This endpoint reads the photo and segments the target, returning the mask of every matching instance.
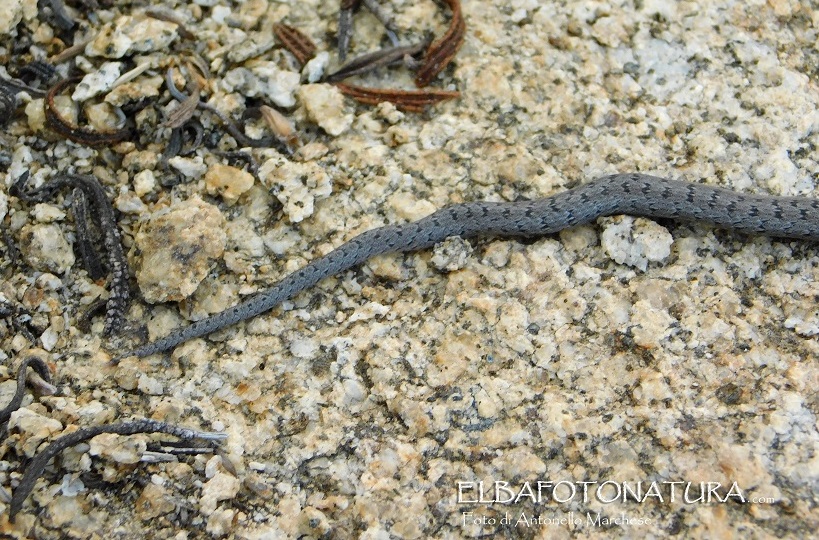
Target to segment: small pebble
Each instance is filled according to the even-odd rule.
[[[321,51],[306,63],[301,72],[306,76],[308,83],[315,83],[323,77],[329,63],[330,56],[327,51]]]
[[[241,195],[253,187],[254,179],[253,175],[241,169],[235,167],[219,164],[215,164],[210,167],[205,175],[205,182],[208,193],[212,195],[219,194],[225,202],[231,205],[237,201]]]
[[[106,62],[94,71],[88,74],[77,84],[71,97],[76,102],[83,102],[93,97],[108,91],[112,88],[114,82],[119,78],[121,71],[122,63],[118,62]]]
[[[451,237],[442,242],[438,243],[434,248],[431,260],[432,265],[440,271],[445,272],[453,272],[464,268],[473,250],[471,245],[465,240],[459,237]]]
[[[21,233],[21,252],[30,266],[39,271],[64,274],[75,264],[75,257],[71,246],[66,239],[60,227],[56,224],[50,223],[46,224],[39,223],[24,226]]]
[[[344,96],[335,86],[326,84],[308,84],[300,87],[298,91],[299,100],[305,108],[310,119],[320,126],[328,135],[337,136],[349,129],[355,116],[351,113],[346,113]]]
[[[170,165],[186,177],[192,179],[200,179],[207,171],[207,167],[200,156],[189,158],[178,156],[176,156],[168,160],[169,165]]]
[[[146,441],[138,437],[130,436],[123,436],[111,433],[104,433],[92,438],[89,442],[89,454],[93,456],[101,456],[118,463],[129,464],[138,463],[147,448]]]
[[[120,17],[114,21],[103,26],[93,41],[86,46],[85,53],[90,56],[100,56],[114,59],[123,57],[130,53],[166,50],[177,37],[177,24],[137,15],[133,16],[129,15]]]
[[[618,263],[638,268],[643,271],[647,270],[648,262],[659,262],[665,260],[670,254],[673,238],[667,229],[653,221],[642,218],[635,218],[631,216],[619,216],[612,218],[606,218],[608,225],[604,228],[601,238],[601,244],[605,251]]]
[[[207,275],[215,259],[222,256],[226,244],[225,220],[218,208],[195,196],[189,200],[176,203],[169,208],[156,213],[142,226],[135,239],[138,248],[142,251],[141,264],[136,270],[137,281],[145,300],[152,303],[183,300],[192,294]]]

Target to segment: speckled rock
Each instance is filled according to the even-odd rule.
[[[133,179],[133,185],[136,195],[141,197],[153,191],[156,187],[156,176],[152,170],[145,169],[136,174]]]
[[[26,260],[34,269],[59,274],[63,274],[75,264],[75,257],[72,249],[59,226],[53,223],[25,225],[21,232],[21,250]]]
[[[332,191],[332,184],[326,171],[319,165],[313,162],[302,163],[290,161],[277,156],[266,161],[259,167],[259,176],[263,183],[278,199],[284,206],[284,212],[293,223],[299,222],[313,214],[315,199],[328,197]]]
[[[104,513],[94,509],[80,496],[56,496],[48,506],[47,512],[43,512],[43,527],[65,531],[65,535],[77,538],[94,538],[98,522]]]
[[[214,512],[219,501],[232,499],[237,495],[241,484],[240,480],[231,474],[219,471],[203,486],[200,502],[201,507],[204,514],[208,515]]]
[[[223,231],[225,219],[217,208],[196,196],[186,201],[176,203],[169,208],[155,213],[141,228],[135,238],[136,243],[142,254],[139,265],[136,270],[137,280],[144,299],[149,302],[179,301],[191,295],[206,276],[214,260],[223,254],[227,235]]]
[[[115,462],[125,464],[133,464],[139,462],[143,453],[147,450],[147,445],[144,439],[140,437],[128,436],[123,436],[109,433],[105,433],[97,436],[89,441],[89,454],[93,456],[101,456]]]
[[[156,97],[160,95],[161,88],[164,84],[164,77],[157,75],[152,77],[148,76],[140,77],[138,81],[128,82],[119,84],[104,96],[105,102],[119,107],[129,102],[135,102],[141,99]]]
[[[230,92],[237,92],[248,97],[263,97],[282,107],[292,107],[295,103],[295,92],[299,86],[300,74],[282,69],[273,61],[254,61],[248,63],[246,67],[238,67],[227,72],[223,79],[223,87]]]
[[[168,160],[169,165],[174,168],[187,178],[192,179],[200,179],[207,171],[207,165],[205,165],[201,156],[188,157],[176,156]]]
[[[85,114],[89,125],[94,129],[98,131],[112,131],[123,127],[123,123],[117,112],[113,106],[106,102],[101,102],[88,105],[84,109]]]
[[[105,62],[95,71],[84,76],[82,80],[77,84],[74,91],[71,96],[74,101],[81,102],[107,91],[111,89],[115,81],[119,78],[123,64],[120,62]]]
[[[0,220],[3,220],[6,216],[8,212],[8,197],[4,192],[0,192]]]
[[[397,194],[389,199],[390,206],[397,214],[402,219],[408,221],[416,221],[434,213],[437,209],[434,204],[427,200],[419,199],[413,195],[401,194]]]
[[[59,207],[55,205],[47,203],[36,203],[32,212],[33,217],[40,223],[48,223],[58,221],[62,221],[66,216],[65,212]]]
[[[638,268],[644,272],[650,262],[657,262],[665,260],[670,254],[673,238],[667,229],[650,220],[628,216],[604,219],[608,223],[601,236],[601,245],[616,262]]]
[[[36,99],[27,103],[24,108],[25,113],[28,121],[28,125],[30,129],[36,132],[42,131],[45,127],[45,118],[43,104],[43,99]]]
[[[465,240],[459,237],[451,237],[442,242],[438,243],[434,248],[433,256],[430,261],[434,267],[441,271],[452,272],[464,268],[467,260],[473,251],[471,245]]]
[[[144,394],[153,395],[162,395],[164,392],[164,385],[158,379],[145,374],[141,374],[137,383],[137,389]]]
[[[239,168],[221,164],[215,164],[210,167],[205,175],[205,182],[208,193],[212,195],[219,194],[225,202],[231,205],[237,201],[241,195],[253,187],[254,179],[253,175]]]
[[[27,6],[34,4],[34,12],[36,15],[36,0],[7,0],[4,9],[0,10],[0,34],[11,34],[14,29],[22,19]]]
[[[298,92],[299,101],[305,107],[308,117],[330,135],[337,136],[346,131],[352,124],[354,116],[346,110],[344,97],[336,87],[328,84],[309,84],[299,87]]]
[[[172,23],[140,15],[118,17],[115,21],[105,25],[99,32],[94,40],[86,46],[85,53],[90,56],[101,56],[107,58],[121,58],[127,54],[141,52],[141,53],[166,49],[177,37],[177,25]]]
[[[318,53],[311,59],[307,62],[301,72],[306,76],[308,83],[315,83],[322,78],[326,70],[330,60],[330,56],[328,52],[322,51]]]
[[[26,456],[33,457],[40,444],[45,440],[49,439],[54,435],[61,432],[63,428],[62,424],[56,420],[36,413],[26,408],[21,408],[11,414],[8,427],[10,432],[19,432],[25,439],[22,449]]]
[[[135,503],[135,507],[137,514],[141,519],[146,520],[154,518],[174,511],[176,507],[172,497],[164,486],[159,485],[152,483],[148,483]]]
[[[227,57],[230,62],[234,64],[240,64],[248,59],[260,56],[275,46],[276,42],[273,32],[253,32],[247,36],[247,38],[235,44],[232,49],[228,52]]]

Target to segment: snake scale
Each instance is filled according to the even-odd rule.
[[[275,285],[226,310],[176,330],[165,337],[138,347],[114,360],[130,356],[145,356],[169,350],[179,344],[261,314],[326,278],[360,264],[374,256],[391,252],[403,252],[425,249],[452,236],[468,237],[481,236],[510,237],[541,236],[586,223],[602,216],[619,214],[708,222],[720,227],[752,234],[818,241],[819,237],[819,200],[800,197],[780,197],[738,193],[724,188],[633,173],[607,176],[543,199],[511,202],[471,202],[448,206],[420,220],[404,224],[383,226],[360,234],[333,251],[285,277]]]

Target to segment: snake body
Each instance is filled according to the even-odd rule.
[[[709,222],[719,227],[774,237],[819,240],[819,200],[799,197],[778,197],[739,193],[723,188],[633,173],[607,176],[546,198],[528,201],[506,202],[473,202],[448,206],[420,220],[404,224],[384,226],[362,233],[333,251],[285,277],[275,285],[226,310],[171,332],[168,336],[141,346],[119,357],[149,355],[169,350],[179,344],[267,312],[282,302],[313,286],[323,279],[360,264],[374,256],[395,251],[405,252],[427,248],[451,236],[472,237],[480,235],[502,237],[541,236],[586,223],[602,216],[620,214]]]

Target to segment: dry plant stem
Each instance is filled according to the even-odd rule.
[[[39,356],[29,356],[22,361],[17,373],[17,387],[14,395],[9,403],[4,409],[0,410],[0,425],[5,425],[8,421],[12,413],[20,408],[25,392],[27,373],[27,368],[31,367],[46,383],[51,384],[51,375],[47,365]]]
[[[299,138],[291,121],[275,109],[266,105],[259,106],[261,115],[267,126],[280,138],[287,144],[292,146],[298,144]]]
[[[49,4],[52,10],[56,24],[63,30],[69,30],[77,24],[69,14],[62,0],[49,0]]]
[[[391,102],[401,109],[411,112],[422,112],[429,106],[434,105],[443,101],[457,98],[461,95],[456,91],[432,90],[405,90],[383,89],[364,87],[340,83],[335,83],[342,93],[364,104],[373,105],[384,102]]]
[[[338,53],[340,61],[344,62],[349,49],[349,45],[353,34],[353,11],[360,5],[360,0],[341,0],[339,12],[338,31]]]
[[[119,86],[128,82],[132,81],[147,71],[151,68],[150,62],[144,62],[134,68],[123,74],[115,80],[112,84],[112,88],[115,88]]]
[[[275,137],[263,137],[259,139],[253,139],[245,134],[232,119],[218,109],[206,103],[200,102],[199,107],[209,111],[216,115],[222,122],[230,135],[234,137],[239,147],[246,147],[265,148],[272,147],[284,154],[288,155],[292,153],[281,140]]]
[[[339,11],[338,34],[338,55],[341,62],[345,62],[353,32],[353,13],[362,2],[367,8],[385,28],[387,37],[395,48],[400,44],[396,29],[392,19],[376,0],[342,0]]]
[[[37,372],[28,373],[27,380],[27,384],[41,395],[45,396],[56,395],[60,390],[48,380],[44,380]]]
[[[51,64],[57,65],[70,59],[82,53],[88,44],[95,39],[95,36],[89,36],[48,59]]]
[[[445,68],[454,57],[463,43],[466,29],[465,23],[461,9],[460,0],[444,0],[450,7],[452,11],[452,19],[445,35],[431,44],[426,53],[421,67],[416,74],[415,82],[418,87],[426,86]]]
[[[89,214],[90,210],[87,198],[84,192],[81,188],[75,188],[72,192],[72,211],[75,223],[77,242],[77,247],[83,261],[83,264],[90,277],[95,281],[104,277],[105,273],[98,255],[95,248],[90,229],[91,219]]]
[[[25,74],[31,75],[43,83],[48,84],[58,76],[57,71],[55,67],[47,61],[37,60],[27,64],[20,69],[19,74],[21,77]]]
[[[107,300],[103,299],[98,299],[91,304],[83,311],[77,317],[76,327],[86,333],[91,333],[91,324],[94,317],[105,312]]]
[[[367,73],[381,67],[387,66],[397,62],[402,62],[407,56],[411,57],[421,52],[426,46],[426,42],[420,42],[413,45],[389,48],[366,54],[358,57],[354,59],[326,77],[326,82],[337,82],[346,78]]]
[[[54,131],[74,142],[90,146],[108,146],[129,138],[131,134],[130,130],[126,128],[113,131],[97,131],[75,125],[61,117],[57,112],[54,101],[56,95],[69,85],[81,79],[80,77],[76,77],[62,80],[50,89],[44,101],[44,111],[47,124]]]
[[[175,128],[179,128],[188,122],[199,105],[200,97],[200,89],[198,84],[196,84],[190,96],[186,97],[180,104],[169,113],[165,123],[166,127]]]
[[[362,2],[373,15],[384,26],[388,38],[393,45],[397,47],[399,42],[394,24],[391,17],[376,0],[362,0]]]
[[[187,100],[188,96],[182,92],[177,88],[173,79],[174,69],[171,65],[166,71],[165,80],[166,86],[171,96],[175,99],[181,103]]]
[[[315,56],[316,48],[315,44],[305,35],[294,27],[287,25],[278,23],[273,26],[273,30],[275,34],[289,52],[293,54],[302,66]]]
[[[160,164],[163,169],[167,169],[169,166],[169,160],[172,158],[177,156],[181,152],[183,143],[183,128],[173,128],[171,131],[170,137],[166,146],[160,158]]]
[[[33,88],[21,81],[0,77],[0,93],[7,99],[15,100],[17,92],[23,91],[36,98],[45,97],[47,92],[39,89]]]
[[[236,164],[240,167],[247,166],[247,172],[250,172],[254,177],[258,178],[258,164],[251,153],[240,151],[215,151],[216,154],[224,158],[232,165]]]
[[[195,67],[198,72],[200,77],[207,81],[211,81],[212,77],[208,64],[201,55],[194,51],[186,51],[184,55],[187,67]]]
[[[200,122],[195,119],[190,119],[187,123],[180,127],[172,129],[168,143],[160,159],[160,165],[163,170],[168,168],[170,159],[182,153],[185,140],[185,135],[190,131],[192,135],[191,143],[185,153],[194,152],[201,144],[204,136],[204,129]]]
[[[217,116],[224,125],[230,135],[233,136],[237,143],[241,147],[249,147],[264,148],[271,147],[283,153],[288,155],[292,153],[282,141],[275,137],[265,137],[258,139],[254,139],[246,135],[231,118],[215,107],[197,99],[196,104],[198,108],[211,112]],[[189,97],[177,89],[173,81],[173,68],[169,67],[166,73],[166,85],[170,94],[176,99],[183,102],[187,102]]]
[[[102,233],[104,246],[108,261],[109,269],[112,275],[106,314],[104,333],[110,335],[119,330],[130,302],[129,271],[121,240],[121,234],[118,227],[114,210],[102,186],[94,176],[70,174],[60,174],[42,186],[27,193],[26,188],[29,174],[25,174],[12,186],[11,193],[29,203],[44,202],[64,187],[80,188],[89,199],[94,209],[94,215],[98,221],[97,225]]]
[[[37,340],[29,327],[33,328],[37,333],[42,333],[42,330],[36,328],[31,325],[31,314],[23,307],[8,301],[0,299],[0,317],[8,319],[9,323],[14,330],[20,333],[29,341],[33,343]],[[10,258],[16,257],[14,250],[9,250]],[[3,228],[4,233],[7,232]],[[7,244],[10,241],[6,240]]]
[[[17,92],[5,85],[4,85],[2,80],[0,80],[0,126],[5,125],[13,116],[17,106],[16,94]]]
[[[75,432],[58,438],[33,458],[14,492],[9,507],[9,520],[13,522],[17,513],[21,510],[23,503],[35,486],[36,482],[52,459],[64,450],[101,434],[108,433],[123,435],[130,435],[142,433],[164,433],[184,439],[222,440],[228,435],[224,433],[202,432],[150,419],[144,419],[135,421],[104,425],[81,429]]]
[[[14,267],[18,265],[21,259],[21,255],[20,251],[15,244],[14,240],[6,224],[0,223],[0,236],[6,247],[6,253],[9,266]],[[6,303],[0,300],[0,316],[3,316],[5,312],[4,305]]]
[[[345,2],[342,2],[342,6],[339,12],[338,31],[338,55],[341,62],[345,62],[353,30],[352,14],[353,10],[352,7],[345,8],[344,6]],[[347,4],[352,4],[352,2],[347,2]]]

